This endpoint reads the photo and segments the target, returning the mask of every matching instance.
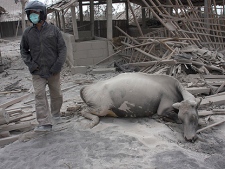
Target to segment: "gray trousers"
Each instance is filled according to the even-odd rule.
[[[35,93],[35,105],[37,120],[39,124],[39,125],[43,125],[52,124],[51,122],[52,116],[56,116],[60,114],[60,110],[62,105],[63,99],[60,84],[60,73],[59,73],[57,74],[56,74],[47,79],[42,78],[38,75],[32,75],[34,91]],[[47,98],[46,89],[46,85],[48,85],[50,94],[50,102],[51,112],[50,110]]]

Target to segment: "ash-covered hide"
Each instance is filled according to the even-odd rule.
[[[175,121],[185,121],[185,124],[189,125],[187,132],[192,131],[195,132],[187,135],[192,137],[186,139],[191,139],[195,137],[196,127],[190,125],[197,123],[198,117],[197,112],[197,108],[198,104],[196,101],[194,96],[185,90],[183,86],[177,80],[172,77],[164,75],[153,75],[142,73],[124,73],[117,76],[107,80],[98,82],[82,88],[80,92],[81,97],[84,101],[90,108],[84,113],[90,113],[99,116],[106,116],[108,115],[118,117],[144,117],[149,116],[156,113],[159,115],[168,117]],[[180,109],[179,114],[177,108],[181,106],[183,100],[187,100],[186,104],[192,104],[187,111],[185,108],[185,113]],[[185,115],[187,114],[191,114],[197,117],[195,119],[191,115],[191,119],[196,121],[194,123],[187,123],[189,116]],[[176,105],[173,107],[174,103]],[[176,103],[180,103],[179,105]]]

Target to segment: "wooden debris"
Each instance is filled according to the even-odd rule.
[[[211,95],[203,99],[200,105],[200,107],[211,105],[213,104],[214,105],[223,105],[225,102],[225,93],[223,93],[219,94]]]
[[[30,121],[28,122],[21,122],[17,124],[13,123],[11,123],[7,125],[1,125],[0,127],[0,131],[9,131],[18,130],[26,128],[34,127],[36,125],[35,121]]]
[[[206,87],[190,87],[192,88],[187,88],[185,89],[194,95],[199,94],[204,94],[202,93],[206,94],[209,94],[210,92],[210,88]]]
[[[198,115],[201,117],[212,115],[225,115],[225,110],[223,109],[220,110],[220,111],[216,109],[215,109],[211,111],[208,111],[204,110],[198,111]]]
[[[19,109],[21,110],[27,108],[31,108],[34,106],[30,105],[24,105],[26,106],[22,106],[11,108],[4,109],[9,113],[12,112],[16,110],[20,110]]]
[[[0,138],[9,137],[10,135],[9,131],[4,131],[0,132]]]
[[[24,114],[14,117],[10,118],[9,122],[13,122],[18,121],[23,118],[28,117],[33,115],[33,113],[22,113]]]
[[[15,135],[13,136],[2,138],[0,140],[0,147],[2,147],[9,144],[14,142],[18,140],[19,139],[19,135]]]
[[[205,130],[213,127],[223,123],[225,122],[225,120],[222,120],[222,121],[212,124],[206,127],[202,128],[196,131],[198,132],[195,133],[199,133]]]
[[[31,93],[27,94],[18,98],[12,100],[8,102],[4,103],[0,105],[0,108],[6,108],[12,105],[21,101],[31,95],[29,94]]]
[[[10,121],[9,114],[4,110],[6,109],[0,108],[0,125],[8,123]]]

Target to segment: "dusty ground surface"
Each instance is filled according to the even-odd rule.
[[[117,169],[134,169],[138,168],[155,169],[181,169],[225,169],[225,125],[221,125],[205,131],[198,135],[201,138],[194,143],[186,142],[183,137],[182,130],[182,125],[166,122],[152,118],[113,118],[103,117],[97,126],[91,129],[86,126],[91,122],[81,116],[77,112],[72,115],[64,118],[62,123],[54,126],[53,131],[46,134],[38,134],[30,139],[28,134],[26,139],[21,139],[7,146],[0,148],[0,168],[21,169],[48,169],[52,168],[57,169],[64,169],[89,168],[100,169],[104,168]],[[14,98],[25,95],[32,86],[31,77],[26,67],[20,57],[19,50],[20,37],[15,39],[7,39],[7,41],[0,43],[0,49],[4,58],[10,58],[11,62],[11,67],[0,74],[0,91],[4,91],[6,87],[18,81],[17,87],[24,91],[19,93],[0,94],[0,104],[4,103]],[[64,96],[64,103],[61,111],[66,111],[67,107],[82,103],[78,92],[83,85],[112,77],[119,73],[110,74],[86,75],[72,75],[67,66],[65,64],[62,74],[62,89],[72,86],[74,87],[63,92]],[[11,107],[30,105],[33,107],[28,109],[34,112],[34,102],[26,102],[34,98],[33,93],[29,97]],[[216,122],[225,118],[222,116],[213,116],[210,121]]]

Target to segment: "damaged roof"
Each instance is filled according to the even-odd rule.
[[[204,5],[204,1],[206,0],[180,0],[180,2],[184,5],[188,5],[189,3],[190,2],[196,6],[202,6]],[[144,0],[147,2],[152,1],[157,4],[157,1],[161,3],[162,4],[167,4],[167,1],[169,0]],[[143,0],[130,0],[130,2],[141,5],[145,4],[141,1]],[[105,4],[106,2],[106,0],[97,0],[93,3],[98,4]],[[127,0],[112,0],[113,3],[118,3],[127,2]],[[224,0],[215,0],[216,4],[218,5],[222,5]],[[90,0],[81,0],[79,1],[86,2],[90,2]],[[170,0],[173,2],[174,4],[174,0]]]
[[[53,4],[48,7],[48,13],[50,13],[54,11],[60,11],[70,7],[70,6],[75,5],[77,6],[78,4],[78,0],[59,0],[55,3]],[[180,0],[180,2],[184,5],[189,5],[191,3],[196,6],[204,6],[204,1],[206,0]],[[167,1],[169,0],[145,0],[148,4],[151,1],[157,4],[157,2],[160,2],[162,4],[167,4]],[[142,0],[130,0],[130,2],[141,5],[145,6]],[[106,0],[96,0],[95,2],[94,0],[94,4],[106,4]],[[127,2],[127,0],[112,0],[112,3],[122,3]],[[223,1],[225,0],[215,0],[216,4],[219,5],[223,5]],[[90,4],[90,0],[79,0],[79,2],[85,3],[87,6],[89,2]],[[174,0],[171,0],[171,2],[174,2]]]
[[[4,22],[17,21],[21,19],[22,7],[20,2],[16,4],[14,0],[1,0],[0,9],[0,22]]]
[[[60,0],[62,1],[57,1],[57,2],[47,7],[47,12],[50,13],[54,11],[59,11],[64,10],[72,6],[72,5],[76,5],[77,7],[78,3],[78,0]]]

